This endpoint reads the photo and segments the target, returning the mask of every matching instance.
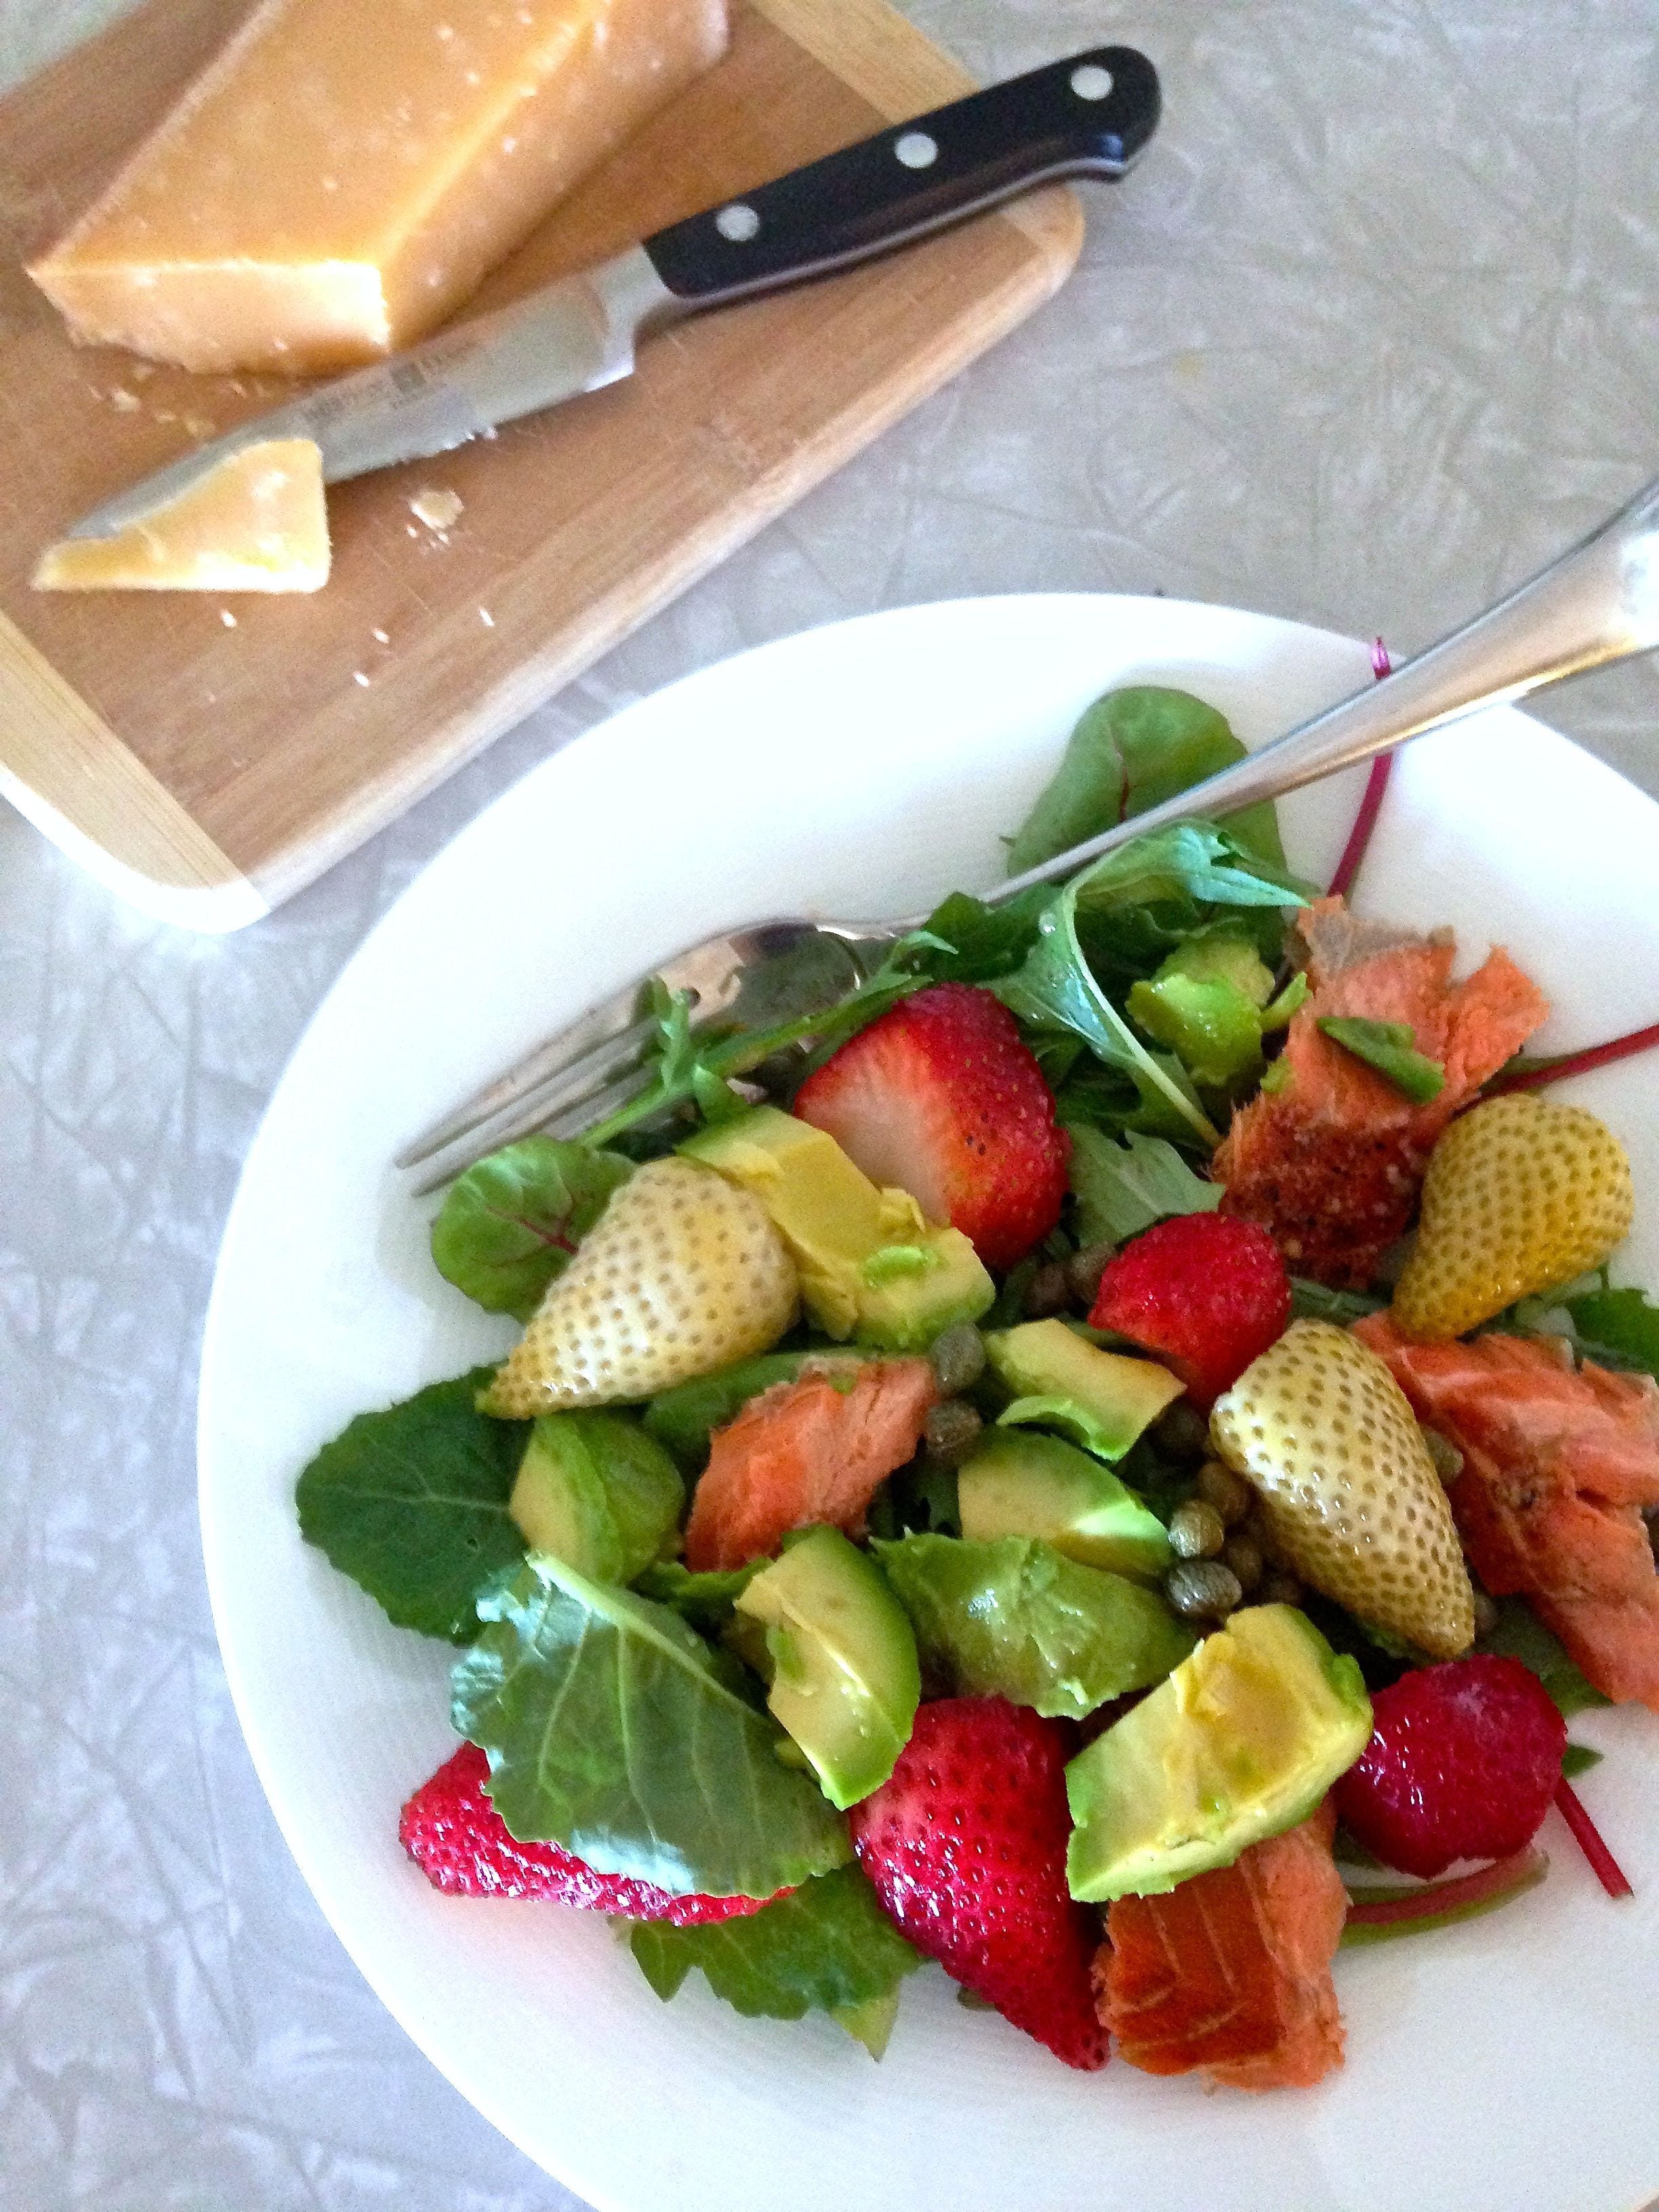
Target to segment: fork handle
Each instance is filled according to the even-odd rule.
[[[987,904],[998,905],[1032,885],[1064,878],[1133,839],[1182,821],[1212,818],[1280,795],[1490,706],[1511,702],[1556,682],[1659,646],[1659,479],[1612,518],[1509,596],[1388,676],[1195,787],[980,894]]]

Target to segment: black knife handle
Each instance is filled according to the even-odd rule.
[[[1158,75],[1146,57],[1130,47],[1106,46],[1079,53],[905,122],[653,234],[643,247],[667,289],[689,305],[708,305],[858,261],[955,222],[1047,179],[1079,173],[1119,177],[1151,137],[1161,112]]]

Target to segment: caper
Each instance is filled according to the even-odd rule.
[[[1108,1263],[1114,1255],[1115,1248],[1109,1243],[1097,1243],[1083,1246],[1065,1263],[1069,1289],[1073,1300],[1086,1311],[1092,1308],[1098,1292],[1101,1278]]]
[[[1420,1432],[1442,1485],[1449,1488],[1462,1472],[1465,1455],[1447,1437],[1433,1428],[1425,1427]]]
[[[1210,1558],[1221,1551],[1226,1534],[1224,1524],[1213,1506],[1196,1498],[1182,1504],[1172,1514],[1169,1526],[1170,1543],[1179,1559],[1190,1559]]]
[[[1182,1462],[1200,1460],[1210,1449],[1207,1420],[1189,1399],[1183,1396],[1175,1400],[1157,1418],[1149,1432],[1157,1449]]]
[[[1475,1589],[1473,1593],[1474,1628],[1477,1639],[1489,1635],[1497,1627],[1499,1618],[1499,1609],[1495,1601],[1485,1590]]]
[[[945,1328],[933,1342],[928,1352],[940,1393],[946,1397],[955,1396],[970,1388],[982,1374],[986,1362],[984,1342],[980,1332],[971,1322],[960,1322]]]
[[[1068,1309],[1072,1297],[1066,1261],[1049,1261],[1040,1267],[1031,1279],[1024,1295],[1024,1310],[1028,1318],[1041,1319],[1059,1316]]]
[[[1197,1481],[1198,1495],[1215,1510],[1225,1524],[1231,1528],[1248,1517],[1254,1504],[1254,1493],[1248,1483],[1221,1461],[1209,1458],[1200,1468]]]
[[[947,1399],[931,1408],[927,1417],[924,1430],[924,1442],[928,1457],[936,1464],[956,1468],[972,1452],[983,1428],[981,1418],[974,1407],[960,1399]]]
[[[1273,1568],[1265,1575],[1257,1592],[1258,1601],[1264,1604],[1275,1603],[1291,1605],[1299,1604],[1303,1595],[1303,1585],[1296,1576],[1280,1568]]]
[[[1176,1611],[1188,1619],[1224,1619],[1239,1606],[1243,1594],[1238,1579],[1232,1571],[1214,1559],[1181,1559],[1167,1573],[1164,1585],[1170,1602]]]
[[[1237,1578],[1243,1592],[1248,1595],[1260,1585],[1266,1568],[1261,1545],[1255,1534],[1246,1528],[1238,1528],[1229,1534],[1220,1553],[1223,1563],[1230,1568]]]

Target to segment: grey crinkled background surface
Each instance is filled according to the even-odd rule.
[[[1154,591],[1237,604],[1417,647],[1527,574],[1659,469],[1659,27],[1648,0],[921,0],[914,16],[986,77],[1115,37],[1145,46],[1164,74],[1167,120],[1144,165],[1120,191],[1093,191],[1083,264],[1052,307],[521,728],[283,912],[228,940],[194,939],[124,912],[12,813],[0,807],[0,1401],[4,1428],[0,1656],[8,1720],[0,1801],[0,2195],[9,2212],[551,2211],[576,2201],[528,2165],[431,2071],[361,1981],[306,1893],[263,1802],[228,1703],[209,1620],[196,1533],[192,1438],[198,1341],[217,1242],[239,1167],[271,1085],[315,1005],[364,932],[450,833],[537,759],[618,706],[708,660],[811,623],[935,597],[1036,589]],[[1650,659],[1557,694],[1546,714],[1656,792],[1659,672]],[[20,76],[114,12],[104,0],[0,0],[0,81]]]

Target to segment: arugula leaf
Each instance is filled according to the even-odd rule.
[[[659,1561],[647,1567],[633,1584],[636,1595],[671,1608],[696,1630],[705,1635],[717,1635],[732,1618],[737,1596],[770,1561],[761,1557],[737,1569],[694,1571],[678,1561]]]
[[[1128,1132],[1121,1142],[1087,1124],[1067,1125],[1072,1145],[1068,1175],[1076,1203],[1079,1243],[1121,1243],[1169,1216],[1215,1210],[1222,1196],[1222,1186],[1199,1176],[1169,1141]]]
[[[440,1273],[485,1310],[529,1321],[551,1281],[561,1273],[617,1187],[632,1174],[632,1164],[616,1154],[534,1134],[495,1152],[470,1168],[451,1188],[431,1228],[431,1251]]]
[[[1607,1706],[1612,1702],[1589,1683],[1554,1635],[1519,1596],[1507,1596],[1498,1601],[1499,1617],[1495,1627],[1478,1640],[1478,1650],[1516,1658],[1534,1673],[1565,1717],[1569,1719],[1581,1711]]]
[[[474,1400],[495,1371],[485,1367],[423,1389],[392,1407],[358,1415],[313,1458],[300,1476],[295,1495],[301,1534],[378,1602],[394,1624],[464,1644],[476,1632],[475,1602],[491,1577],[523,1557],[523,1540],[508,1515],[507,1504],[530,1425],[499,1420],[477,1412]]]
[[[1040,916],[1054,894],[1051,885],[1036,885],[1000,905],[991,906],[967,894],[953,893],[929,916],[920,934],[933,942],[917,950],[915,964],[933,980],[980,983],[1013,971],[1023,961],[1036,939]]]
[[[1659,1310],[1640,1289],[1600,1290],[1565,1299],[1565,1310],[1572,1322],[1582,1352],[1594,1361],[1640,1370],[1659,1377]]]
[[[1081,1719],[1107,1700],[1164,1680],[1192,1651],[1198,1638],[1158,1595],[1120,1576],[1069,1559],[1046,1542],[1018,1536],[971,1542],[934,1534],[914,1534],[872,1546],[890,1586],[913,1623],[924,1668],[963,1695],[999,1695],[1049,1716]]]
[[[864,2041],[868,2026],[857,2016],[896,1996],[902,1980],[924,1961],[887,1917],[861,1869],[851,1864],[819,1876],[752,1915],[681,1929],[660,1922],[635,1923],[629,1936],[633,1954],[653,1989],[663,2000],[672,1999],[694,1969],[702,1969],[714,1993],[744,2015],[798,2020],[813,2008],[854,2015],[842,2023]],[[884,2033],[872,2055],[879,2057]]]
[[[1283,951],[1285,909],[1306,903],[1307,888],[1242,846],[1229,832],[1210,823],[1194,822],[1144,836],[1099,860],[1074,880],[1079,934],[1095,973],[1109,984],[1126,984],[1152,975],[1165,958],[1224,921],[1231,935],[1247,939],[1269,968],[1276,966]]]
[[[1109,691],[1086,708],[1071,734],[1060,767],[1009,846],[1009,872],[1020,872],[1182,792],[1244,757],[1245,750],[1221,714],[1189,693],[1161,686],[1139,685]],[[1273,806],[1267,801],[1229,817],[1231,831],[1241,843],[1279,867],[1285,862]]]
[[[1320,1017],[1317,1026],[1322,1033],[1384,1078],[1394,1088],[1414,1104],[1429,1103],[1444,1088],[1444,1066],[1416,1049],[1414,1031],[1408,1024],[1376,1021],[1361,1017]]]
[[[1208,1147],[1219,1144],[1219,1133],[1201,1108],[1183,1073],[1142,1043],[1112,1001],[1100,976],[1113,969],[1131,981],[1150,975],[1175,945],[1215,918],[1213,908],[1229,907],[1272,913],[1273,932],[1281,933],[1279,909],[1304,903],[1302,893],[1267,874],[1266,867],[1212,823],[1190,823],[1141,838],[1096,862],[1057,893],[1041,917],[1037,939],[1019,970],[991,987],[1018,1018],[1040,1030],[1055,1030],[1080,1036],[1102,1064],[1132,1084],[1144,1111],[1183,1122]]]
[[[511,1832],[521,1840],[556,1840],[600,1871],[627,1875],[678,1893],[767,1896],[845,1863],[851,1854],[845,1824],[809,1779],[780,1762],[781,1729],[722,1680],[712,1651],[672,1609],[591,1580],[548,1554],[530,1554],[515,1575],[480,1598],[483,1635],[452,1672],[452,1716],[456,1729],[490,1755],[489,1795]]]
[[[1564,1778],[1571,1780],[1601,1763],[1604,1754],[1592,1747],[1569,1741],[1564,1751],[1561,1762],[1561,1770]]]

